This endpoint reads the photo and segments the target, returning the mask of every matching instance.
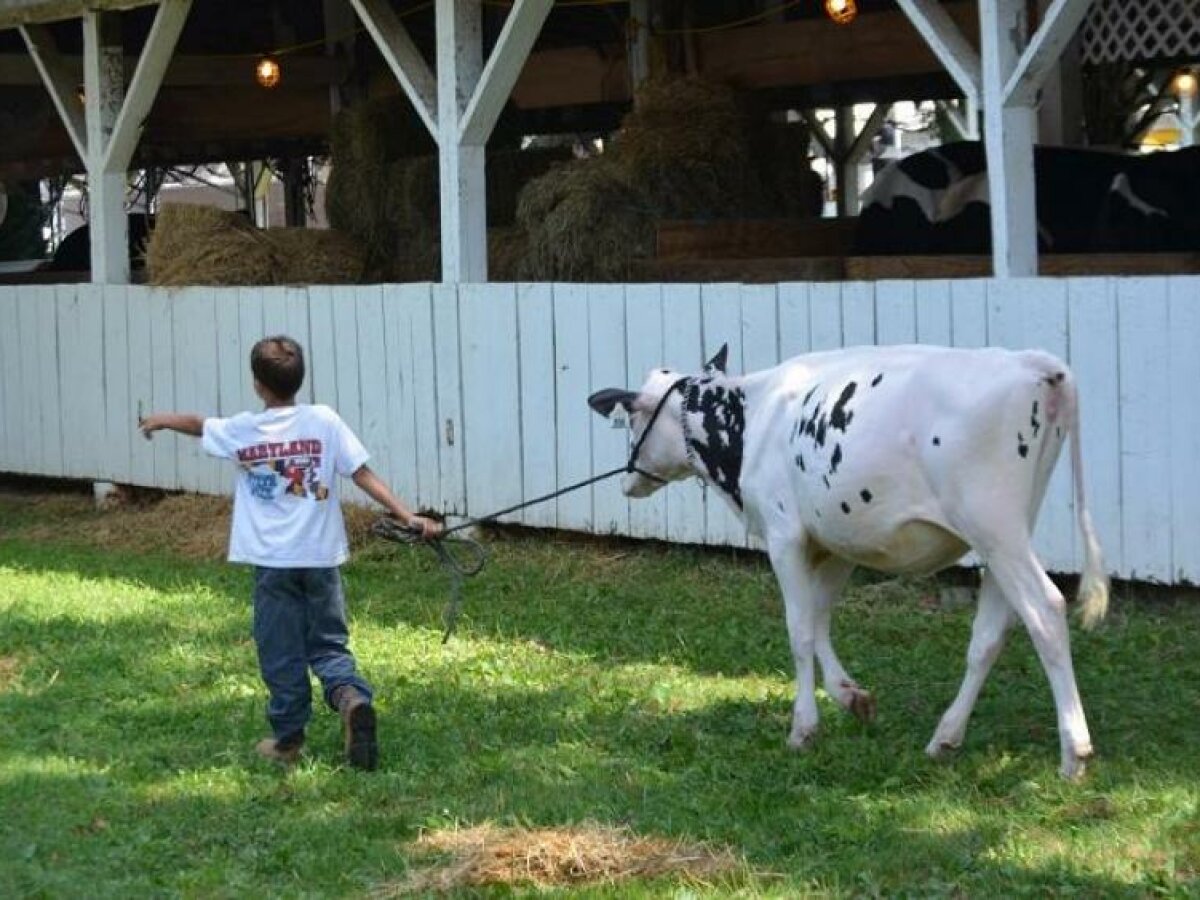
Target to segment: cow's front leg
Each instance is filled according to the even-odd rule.
[[[796,674],[796,694],[794,702],[792,722],[788,743],[793,749],[806,749],[811,743],[817,730],[819,719],[815,695],[816,606],[814,600],[815,572],[805,557],[804,539],[774,540],[768,542],[768,551],[784,602],[786,621]]]
[[[821,667],[825,690],[839,705],[863,722],[873,722],[876,712],[876,701],[871,692],[859,686],[843,667],[832,645],[831,632],[833,606],[854,568],[853,564],[835,557],[828,557],[813,570],[812,598],[815,609],[815,652]]]

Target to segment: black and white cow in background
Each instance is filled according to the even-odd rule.
[[[948,567],[972,549],[986,563],[963,684],[926,748],[934,757],[961,744],[975,700],[1012,624],[1019,619],[1028,631],[1052,686],[1061,742],[1061,773],[1069,779],[1081,775],[1092,746],[1073,671],[1064,601],[1030,546],[1035,520],[1062,445],[1069,435],[1080,526],[1085,540],[1086,564],[1079,590],[1084,624],[1092,626],[1106,614],[1109,587],[1083,496],[1077,394],[1073,376],[1062,362],[1044,352],[897,346],[856,348],[801,356],[768,370],[734,378],[725,373],[725,348],[696,377],[655,370],[639,391],[610,388],[591,395],[589,405],[605,417],[619,404],[630,413],[639,470],[623,476],[622,490],[629,497],[646,497],[667,482],[697,475],[714,488],[764,541],[783,596],[798,685],[789,742],[795,749],[807,746],[818,728],[813,657],[820,663],[825,689],[840,705],[866,720],[874,716],[874,699],[845,671],[830,642],[831,606],[857,565],[892,573],[927,573]]]
[[[1046,253],[1145,252],[1200,252],[1200,146],[1173,152],[1133,155],[1077,148],[1035,147],[1035,165],[1039,250]],[[863,255],[926,254],[987,254],[991,249],[989,190],[984,148],[980,142],[957,142],[923,151],[887,166],[864,194],[862,212],[856,223],[854,251]]]

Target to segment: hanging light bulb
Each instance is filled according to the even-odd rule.
[[[1177,95],[1183,97],[1192,97],[1196,96],[1200,84],[1195,73],[1191,70],[1185,69],[1176,75],[1173,84],[1174,90]]]
[[[824,5],[825,10],[830,19],[837,24],[842,25],[848,24],[856,18],[858,10],[855,0],[825,0]]]
[[[279,84],[281,77],[281,69],[277,60],[269,56],[260,59],[255,66],[255,76],[258,83],[265,88],[273,88]]]

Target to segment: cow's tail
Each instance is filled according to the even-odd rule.
[[[1084,542],[1084,565],[1077,596],[1080,621],[1084,628],[1091,630],[1106,616],[1109,602],[1109,581],[1105,568],[1100,547],[1086,503],[1081,445],[1081,421],[1078,392],[1072,376],[1068,372],[1063,378],[1062,395],[1065,407],[1065,423],[1069,433],[1071,465],[1073,474],[1078,523]]]

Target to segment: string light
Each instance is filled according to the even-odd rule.
[[[856,17],[858,12],[855,0],[825,0],[824,5],[825,10],[830,19],[837,24],[842,25],[850,24]]]
[[[278,61],[270,55],[259,59],[255,67],[255,76],[258,83],[265,88],[273,88],[278,85],[281,79],[281,70]]]
[[[1184,69],[1174,78],[1174,87],[1175,93],[1179,96],[1191,97],[1195,96],[1200,85],[1196,75],[1193,71]]]

